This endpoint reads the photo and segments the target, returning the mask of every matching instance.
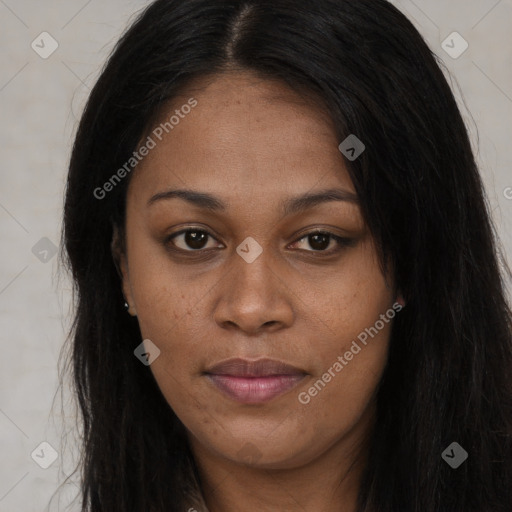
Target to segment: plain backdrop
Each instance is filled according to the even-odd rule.
[[[66,485],[63,492],[48,505],[53,492],[71,471],[77,447],[73,426],[76,412],[66,392],[62,402],[59,392],[58,359],[70,322],[71,286],[66,276],[59,277],[57,266],[64,184],[72,141],[85,100],[114,43],[136,13],[149,2],[132,0],[0,0],[0,149],[0,219],[1,241],[0,264],[0,328],[1,342],[0,377],[0,512],[27,512],[64,510],[67,500],[77,492],[76,482]],[[395,0],[394,4],[407,15],[448,67],[450,79],[472,139],[496,225],[509,261],[512,252],[512,0],[415,0]],[[40,466],[50,461],[54,449],[56,458],[47,469]],[[44,57],[56,44],[57,48],[50,56]]]

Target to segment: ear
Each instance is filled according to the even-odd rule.
[[[136,311],[133,298],[129,276],[124,239],[117,225],[113,225],[113,234],[111,244],[111,252],[116,269],[120,278],[123,294],[128,305],[128,313],[133,316],[136,316]]]

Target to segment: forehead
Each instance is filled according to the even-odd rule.
[[[207,190],[216,195],[226,197],[234,195],[279,201],[279,197],[303,193],[314,188],[326,188],[340,186],[353,193],[354,189],[345,167],[332,121],[318,103],[307,97],[303,97],[280,81],[264,79],[251,73],[230,73],[197,79],[162,108],[155,128],[168,123],[159,140],[150,134],[157,144],[137,166],[130,187],[138,191],[137,195],[150,196],[167,188],[185,188]],[[192,97],[197,103],[192,109],[182,108]],[[171,130],[168,122],[174,114]]]

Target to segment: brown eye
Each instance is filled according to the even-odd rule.
[[[308,235],[308,241],[311,247],[315,250],[321,251],[326,250],[329,246],[332,239],[330,235],[326,234],[314,234],[312,235]]]
[[[186,229],[172,235],[166,239],[166,243],[171,242],[176,247],[182,250],[192,252],[207,248],[206,245],[208,240],[213,238],[207,231],[196,229]]]
[[[298,244],[305,241],[313,250],[306,249],[307,252],[320,252],[324,254],[333,254],[343,249],[341,248],[355,245],[355,240],[341,237],[329,232],[319,231],[315,231],[300,238],[294,245]],[[328,248],[334,240],[334,247],[328,250]]]

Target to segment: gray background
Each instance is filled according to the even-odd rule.
[[[68,394],[56,394],[58,383],[58,358],[70,321],[70,284],[66,277],[59,277],[56,258],[51,249],[58,244],[66,167],[77,122],[87,96],[112,46],[135,13],[148,2],[140,0],[70,0],[66,1],[0,0],[0,140],[1,154],[0,221],[1,237],[0,270],[0,323],[2,356],[0,360],[0,512],[29,512],[46,510],[52,493],[70,472],[77,453],[73,422],[77,413]],[[509,260],[512,253],[512,143],[512,0],[478,0],[427,1],[395,0],[394,4],[408,16],[449,69],[451,82],[470,132],[496,224]],[[468,49],[456,59],[443,50],[442,42],[455,30],[469,43]],[[34,40],[42,47],[40,33],[47,31],[58,43],[58,49],[45,60],[30,46]],[[47,441],[59,455],[48,469],[40,468],[31,456],[35,449],[41,460],[48,460],[50,449],[38,445]],[[69,483],[61,494],[60,510],[77,491],[76,484]],[[455,52],[462,47],[457,39],[447,38]],[[60,501],[56,497],[48,510],[58,510]],[[61,443],[62,431],[68,432],[67,443]]]

